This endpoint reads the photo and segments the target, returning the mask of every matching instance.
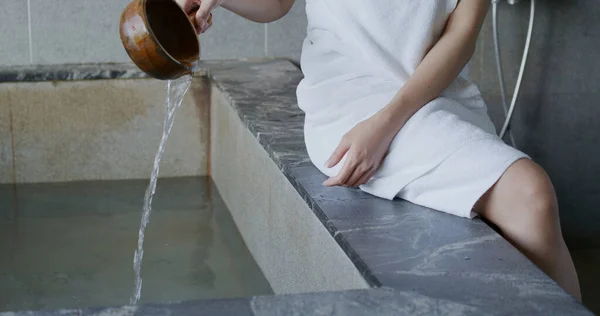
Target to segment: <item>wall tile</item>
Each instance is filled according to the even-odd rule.
[[[307,19],[305,11],[305,0],[296,0],[294,5],[288,14],[283,18],[268,25],[267,30],[267,47],[268,56],[273,57],[287,57],[299,61],[303,41],[306,35]]]
[[[29,48],[28,29],[27,2],[24,0],[0,0],[0,66],[11,65],[16,65],[29,64]]]
[[[201,49],[201,58],[207,60],[218,60],[248,58],[259,58],[265,56],[265,26],[262,24],[251,22],[227,10],[218,7],[213,13],[213,26],[205,33],[200,35]]]
[[[122,11],[129,1],[124,0],[99,1],[95,0],[31,0],[31,6],[33,50],[33,64],[93,63],[100,62],[128,62],[129,60],[120,40],[119,33],[119,22]]]

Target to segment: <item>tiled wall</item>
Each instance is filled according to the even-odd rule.
[[[120,15],[129,0],[0,0],[0,66],[36,64],[101,63],[108,62],[129,62],[129,58],[122,46],[118,32]],[[289,57],[299,59],[299,52],[306,29],[303,0],[297,0],[291,12],[285,18],[268,25],[249,22],[226,10],[218,9],[214,12],[214,28],[201,36],[202,59],[229,59],[267,57]]]

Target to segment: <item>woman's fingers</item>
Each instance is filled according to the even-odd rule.
[[[344,139],[342,139],[342,140],[332,154],[325,164],[326,168],[331,168],[338,164],[349,150],[350,148],[350,142],[348,142]]]
[[[205,23],[206,24],[208,20],[210,12],[218,6],[219,6],[221,1],[217,0],[203,0],[200,2],[200,6],[196,14],[196,17],[202,28],[206,27]]]
[[[363,163],[360,163],[355,169],[353,173],[346,182],[345,184],[350,187],[356,187],[358,186],[358,182],[370,171],[369,167]]]
[[[371,169],[364,173],[363,177],[358,180],[353,186],[355,187],[359,187],[359,186],[364,184],[368,182],[376,172],[377,168],[371,168]]]
[[[182,9],[187,15],[189,15],[199,8],[202,4],[202,0],[175,0],[175,1]],[[204,31],[205,31],[202,20],[198,18],[197,13],[197,11],[192,22],[197,34],[199,34]]]
[[[351,159],[347,159],[344,165],[344,166],[337,176],[330,178],[323,183],[323,185],[328,186],[338,186],[345,185],[345,184],[349,178],[353,173],[356,167],[356,163],[354,163]]]

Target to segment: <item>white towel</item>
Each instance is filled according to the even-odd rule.
[[[297,92],[299,106],[306,113],[305,140],[310,159],[328,177],[337,174],[343,165],[343,161],[332,169],[325,168],[324,164],[340,141],[343,135],[361,121],[367,119],[387,104],[414,72],[429,50],[440,37],[450,15],[457,5],[457,0],[305,0],[308,19],[308,34],[304,42],[301,61],[305,77],[299,85]],[[478,89],[465,78],[459,77],[439,98],[424,106],[404,126],[392,142],[389,153],[372,179],[360,189],[386,199],[403,198],[415,203],[460,216],[473,217],[472,207],[477,200],[503,173],[512,163],[526,155],[504,144],[496,135],[495,128],[487,114],[487,109]]]

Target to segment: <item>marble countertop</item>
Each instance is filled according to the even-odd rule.
[[[38,313],[42,315],[65,314],[157,315],[171,313],[179,315],[402,315],[416,314],[473,315],[485,314],[498,315],[593,315],[586,308],[565,292],[492,229],[480,220],[467,220],[421,207],[402,200],[388,201],[371,196],[356,189],[322,187],[324,176],[310,163],[303,141],[303,114],[297,106],[295,88],[302,77],[301,71],[289,61],[282,60],[205,62],[199,75],[208,75],[229,101],[243,121],[373,288],[368,290],[257,297],[232,300],[209,300],[180,303],[103,309],[68,310]],[[55,80],[77,80],[142,78],[147,77],[132,65],[92,65],[67,67],[55,66],[0,69],[0,82]],[[28,313],[17,313],[13,315],[32,315]]]

